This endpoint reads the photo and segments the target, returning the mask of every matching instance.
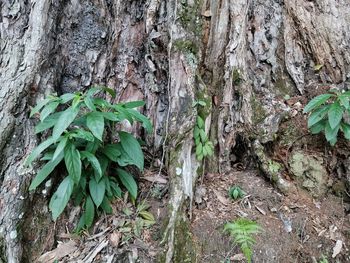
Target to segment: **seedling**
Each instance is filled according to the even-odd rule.
[[[253,253],[253,246],[256,242],[253,236],[254,235],[260,233],[263,229],[255,222],[247,219],[241,218],[230,223],[226,223],[224,227],[224,231],[229,232],[229,233],[234,239],[233,241],[240,246],[241,249],[248,262],[251,263],[251,261]]]
[[[246,193],[238,186],[234,186],[229,189],[229,196],[231,199],[236,200],[244,197]]]
[[[313,135],[322,132],[325,134],[326,140],[333,146],[336,144],[338,136],[339,130],[343,132],[344,136],[347,140],[350,140],[350,126],[346,120],[350,113],[349,101],[350,95],[350,91],[342,92],[333,90],[328,93],[320,95],[314,98],[306,105],[304,109],[304,113],[310,113],[308,120],[308,127]]]
[[[152,129],[150,120],[133,108],[144,106],[144,101],[136,101],[116,104],[112,104],[105,100],[94,96],[100,93],[109,93],[114,99],[116,95],[114,91],[105,87],[93,87],[85,93],[78,92],[74,94],[69,93],[61,96],[49,96],[32,109],[30,116],[38,116],[40,121],[35,128],[35,133],[41,133],[48,130],[50,136],[35,148],[26,160],[26,165],[29,165],[43,153],[42,160],[46,163],[30,184],[29,190],[34,190],[47,179],[50,174],[56,169],[60,163],[64,163],[67,174],[64,178],[51,198],[49,205],[54,221],[58,218],[65,208],[72,197],[77,205],[82,205],[84,212],[80,219],[77,230],[91,226],[95,217],[97,210],[101,210],[107,213],[113,212],[109,202],[114,198],[120,198],[122,194],[121,184],[129,193],[132,199],[136,200],[138,191],[136,182],[133,177],[125,168],[132,164],[142,171],[144,166],[144,156],[138,141],[132,134],[124,131],[115,131],[116,124],[126,120],[131,124],[135,122],[141,122],[143,126],[149,133]],[[66,110],[59,111],[62,106]]]

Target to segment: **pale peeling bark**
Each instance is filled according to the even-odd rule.
[[[21,262],[21,235],[15,232],[21,224],[22,214],[25,210],[23,197],[29,202],[27,186],[34,173],[33,169],[23,170],[22,163],[37,141],[33,133],[32,121],[28,120],[29,105],[34,105],[43,95],[54,91],[61,93],[82,90],[94,84],[103,84],[116,90],[119,100],[146,100],[144,113],[150,117],[154,125],[154,132],[145,137],[156,152],[166,151],[166,164],[171,180],[169,222],[164,238],[166,247],[165,262],[181,262],[182,246],[191,236],[181,234],[179,223],[188,224],[190,215],[185,212],[192,202],[193,190],[201,162],[197,161],[194,154],[193,132],[197,110],[191,106],[199,93],[204,94],[213,102],[206,120],[206,128],[216,146],[216,155],[209,160],[207,167],[213,171],[227,172],[231,167],[238,135],[253,143],[252,151],[259,149],[258,157],[264,168],[264,144],[273,141],[282,120],[289,110],[281,98],[286,95],[306,94],[311,90],[326,84],[345,86],[349,80],[350,48],[350,15],[347,1],[322,0],[318,2],[302,0],[209,0],[165,1],[159,0],[137,1],[84,0],[24,1],[1,2],[0,38],[0,84],[0,150],[1,154],[0,171],[0,244],[4,244],[5,255],[3,259],[9,262]],[[323,65],[323,70],[316,75],[312,67],[319,64]],[[187,256],[192,260],[193,254],[189,252]],[[134,132],[141,133],[137,127]]]

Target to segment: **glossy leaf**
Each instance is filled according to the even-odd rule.
[[[308,126],[309,128],[325,118],[330,107],[330,105],[325,105],[321,107],[312,112],[308,119]]]
[[[87,141],[93,142],[94,141],[94,137],[92,133],[88,131],[86,131],[82,129],[76,129],[72,134],[71,132],[71,136],[77,138],[83,139]]]
[[[123,149],[136,166],[141,170],[143,170],[144,164],[144,156],[139,143],[132,135],[126,132],[121,131],[120,133],[119,131],[120,141],[121,145]]]
[[[321,121],[317,123],[310,127],[310,130],[312,134],[317,134],[324,130],[327,122],[328,121],[325,120]]]
[[[100,163],[96,157],[91,153],[86,151],[82,151],[84,152],[81,152],[82,157],[86,157],[90,164],[91,164],[97,175],[97,178],[95,178],[99,181],[102,177],[102,171]]]
[[[197,122],[196,120],[197,124],[197,125],[199,129],[203,129],[204,127],[204,120],[199,116],[197,116]]]
[[[102,180],[99,182],[96,181],[95,178],[91,178],[89,182],[89,188],[90,194],[96,206],[99,207],[102,202],[105,195],[105,184],[104,180]]]
[[[92,111],[96,111],[96,108],[90,96],[86,96],[84,99],[84,102],[87,107]]]
[[[45,150],[53,144],[56,140],[54,138],[50,137],[49,138],[38,145],[32,152],[28,157],[26,160],[25,164],[27,165],[31,164],[33,160],[34,160]]]
[[[52,136],[56,141],[61,135],[69,126],[74,120],[78,114],[79,113],[79,109],[77,108],[71,108],[71,107],[62,112],[62,113],[59,117],[55,125],[54,126]]]
[[[87,126],[94,136],[101,141],[102,141],[103,134],[104,130],[104,119],[103,115],[99,112],[92,112],[87,115],[87,117],[86,122]]]
[[[125,108],[134,108],[141,107],[145,105],[145,102],[143,101],[130,101],[132,102],[127,102],[123,104]]]
[[[62,113],[63,112],[56,112],[58,113],[54,113],[49,116],[44,120],[38,124],[37,124],[35,128],[35,132],[36,134],[41,132],[54,126],[57,122]]]
[[[52,157],[52,159],[56,159],[63,151],[67,143],[68,139],[67,137],[62,137],[62,138],[59,142]]]
[[[102,153],[104,153],[108,158],[114,162],[117,162],[118,158],[121,154],[120,149],[119,151],[120,145],[119,148],[117,144],[108,144],[102,149]]]
[[[95,214],[95,209],[94,204],[90,196],[89,195],[86,199],[85,205],[84,222],[85,226],[90,227],[93,223],[94,218]]]
[[[125,187],[128,191],[133,199],[136,199],[137,195],[137,185],[132,175],[129,174],[129,173],[122,169],[117,168],[117,172],[121,182]]]
[[[50,201],[49,206],[50,209],[52,213],[53,220],[56,220],[63,211],[67,204],[70,198],[73,191],[73,189],[74,183],[70,177],[66,177],[61,183],[56,191],[53,195]]]
[[[75,98],[76,95],[71,93],[67,93],[60,96],[60,103],[63,104],[67,103]]]
[[[133,116],[136,120],[141,122],[143,127],[144,127],[147,132],[150,133],[152,132],[153,128],[152,124],[148,118],[136,110],[132,109],[128,109],[129,114]]]
[[[114,211],[113,210],[107,197],[105,196],[101,204],[101,207],[105,213],[110,214]]]
[[[53,101],[49,103],[43,108],[43,109],[40,114],[40,120],[42,121],[46,119],[50,114],[54,112],[60,103],[59,101]]]
[[[47,98],[44,99],[37,103],[37,105],[32,109],[30,113],[30,117],[31,117],[35,114],[39,112],[44,106],[52,100],[53,99]]]
[[[65,149],[64,152],[65,158],[64,156],[65,162],[65,164],[70,177],[71,177],[75,184],[78,184],[80,180],[81,176],[82,164],[81,165],[80,153],[76,148],[74,144],[70,143],[69,143]]]
[[[62,161],[62,160],[64,156],[62,151],[57,157],[57,158],[46,163],[37,174],[34,179],[33,179],[29,188],[30,191],[35,189],[51,174],[58,164]]]
[[[340,125],[336,126],[333,130],[330,126],[329,121],[327,124],[326,122],[325,131],[325,135],[328,142],[335,141],[333,140],[337,138],[337,136]]]
[[[338,101],[331,105],[329,110],[328,113],[329,124],[332,129],[336,129],[334,128],[339,125],[341,121],[343,114],[343,110]]]
[[[349,107],[349,96],[341,94],[339,97],[340,102],[342,106],[344,106],[345,109],[348,109]]]
[[[344,134],[344,137],[348,140],[350,140],[350,125],[345,123],[341,123],[341,128]]]
[[[326,102],[329,98],[334,97],[334,95],[332,94],[322,94],[312,99],[305,107],[303,111],[305,113],[307,113],[313,110],[321,105]]]

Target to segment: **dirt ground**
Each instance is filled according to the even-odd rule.
[[[256,236],[257,243],[254,248],[253,262],[269,263],[280,262],[286,263],[319,262],[323,256],[330,262],[350,262],[349,242],[350,226],[349,215],[344,214],[342,199],[331,195],[317,201],[309,197],[306,193],[300,192],[293,196],[285,196],[279,193],[255,171],[238,171],[225,175],[211,175],[206,178],[201,186],[201,192],[205,192],[200,203],[194,211],[194,219],[192,225],[192,230],[200,248],[200,262],[233,262],[241,257],[239,248],[233,245],[228,235],[223,233],[223,226],[225,222],[234,220],[240,217],[244,217],[256,221],[263,227],[264,231]],[[239,185],[246,193],[246,197],[238,201],[233,201],[228,198],[228,189],[234,185]],[[332,254],[337,240],[341,240],[343,244],[341,253],[333,259]]]
[[[254,247],[253,262],[260,263],[300,263],[305,262],[320,263],[323,256],[330,262],[350,262],[349,242],[350,232],[350,216],[345,214],[342,199],[330,194],[321,200],[314,200],[305,193],[301,192],[288,196],[283,195],[278,192],[255,170],[248,171],[233,171],[228,174],[208,174],[198,182],[193,211],[191,229],[198,252],[197,262],[216,263],[246,262],[242,257],[239,247],[234,245],[230,236],[223,232],[223,227],[226,222],[243,217],[256,221],[263,227],[264,231],[255,237],[257,242]],[[161,239],[162,223],[167,211],[166,204],[166,179],[162,178],[159,183],[142,182],[140,188],[146,190],[140,194],[147,198],[148,203],[151,207],[147,210],[154,215],[156,223],[151,226],[142,225],[138,227],[140,216],[133,205],[125,200],[120,200],[113,205],[114,214],[102,216],[90,233],[85,233],[80,237],[70,232],[69,217],[61,227],[57,226],[56,233],[57,247],[43,255],[40,262],[54,262],[52,258],[59,255],[59,262],[132,262],[150,263],[156,262],[161,249],[159,245]],[[235,185],[241,187],[246,194],[244,198],[234,201],[228,197],[228,189]],[[332,255],[337,241],[343,243],[338,255],[332,259]]]

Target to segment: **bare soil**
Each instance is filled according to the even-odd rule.
[[[198,184],[193,208],[191,229],[197,250],[197,262],[218,263],[247,262],[243,258],[239,247],[233,244],[231,237],[223,231],[223,227],[226,222],[242,217],[254,220],[262,226],[264,231],[255,237],[257,242],[254,248],[253,262],[260,263],[298,263],[307,262],[316,263],[321,262],[322,255],[330,262],[350,262],[349,243],[350,239],[350,216],[344,213],[343,199],[330,194],[321,200],[315,200],[303,191],[287,196],[281,194],[277,191],[255,169],[247,171],[233,171],[228,174],[207,174]],[[167,211],[166,184],[151,183],[144,180],[139,188],[145,190],[141,195],[151,206],[149,210],[156,218],[156,223],[150,227],[142,227],[140,233],[135,233],[135,227],[137,216],[134,206],[125,200],[120,200],[113,204],[114,214],[102,216],[90,233],[84,233],[81,237],[72,234],[69,217],[61,221],[54,231],[56,242],[51,251],[51,255],[63,255],[64,251],[69,252],[66,256],[61,258],[58,262],[135,262],[148,263],[157,262],[162,251],[159,244]],[[238,185],[245,191],[246,196],[239,200],[233,200],[228,197],[228,189],[234,185]],[[336,257],[332,258],[333,249],[337,240],[341,240],[343,244],[340,252]],[[131,211],[130,215],[125,215],[125,207]],[[57,250],[62,244],[67,245],[63,250]],[[55,262],[47,257],[42,262]]]

